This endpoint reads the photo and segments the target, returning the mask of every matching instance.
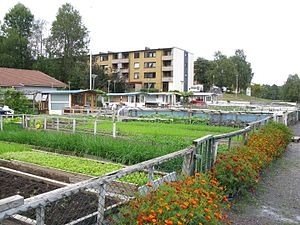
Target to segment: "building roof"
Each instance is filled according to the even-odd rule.
[[[132,96],[142,94],[146,94],[143,92],[130,92],[128,93],[107,93],[107,96]]]
[[[190,52],[181,48],[177,47],[169,47],[167,48],[150,48],[138,50],[124,51],[120,51],[116,52],[112,51],[104,52],[100,52],[97,54],[93,54],[93,56],[106,55],[111,54],[124,53],[139,52],[155,51],[158,50],[170,50],[175,48],[178,49],[185,51],[186,51],[191,54],[194,54]]]
[[[8,68],[0,67],[0,87],[21,87],[28,86],[43,87],[47,87],[64,88],[68,86],[64,83],[42,72],[35,70],[16,69],[12,68]]]
[[[77,94],[81,93],[90,92],[97,93],[97,91],[93,90],[56,90],[52,91],[45,91],[41,93],[46,94]]]

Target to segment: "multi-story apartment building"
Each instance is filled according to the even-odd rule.
[[[164,92],[177,90],[178,91],[188,91],[193,84],[194,78],[194,64],[193,53],[175,47],[171,48],[154,49],[146,48],[144,50],[131,51],[123,52],[116,52],[100,53],[94,56],[94,62],[98,64],[110,74],[114,73],[126,80],[133,90],[138,91],[142,88],[148,89],[149,88],[154,88]]]

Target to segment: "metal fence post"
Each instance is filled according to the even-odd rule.
[[[76,120],[77,119],[73,118],[73,133],[77,132],[76,131]]]
[[[230,150],[231,146],[231,138],[229,138],[228,141],[228,150]]]
[[[106,184],[101,184],[99,188],[98,197],[98,208],[97,221],[97,225],[102,225],[104,219],[105,205],[106,186]]]
[[[57,131],[59,131],[59,117],[57,117]]]
[[[39,206],[41,207],[36,208],[36,225],[44,225],[45,223],[44,224],[45,216],[45,210],[43,206]]]
[[[95,120],[94,123],[94,135],[98,134],[97,133],[97,120]]]

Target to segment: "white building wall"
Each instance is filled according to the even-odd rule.
[[[36,96],[35,100],[37,101],[41,101],[41,92],[53,91],[57,90],[57,88],[45,87],[28,86],[23,86],[25,87],[16,87],[16,90],[24,93],[28,99],[32,99],[34,94],[39,93]]]
[[[194,55],[192,53],[188,53],[188,91],[190,88],[194,83]]]
[[[170,85],[170,90],[177,90],[181,92],[183,91],[184,72],[184,51],[180,49],[176,48],[173,48],[173,85]]]

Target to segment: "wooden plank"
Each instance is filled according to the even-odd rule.
[[[70,184],[62,182],[47,178],[31,174],[15,170],[3,167],[0,166],[0,171],[3,171],[10,174],[19,176],[23,177],[40,182],[46,183],[57,187],[63,187],[68,185]]]
[[[15,208],[24,204],[24,197],[23,197],[19,195],[16,195],[6,198],[0,200],[0,212],[2,212],[9,209]]]
[[[10,217],[13,218],[13,219],[18,221],[22,223],[23,224],[30,225],[34,225],[38,224],[35,222],[37,221],[30,218],[17,214]]]

